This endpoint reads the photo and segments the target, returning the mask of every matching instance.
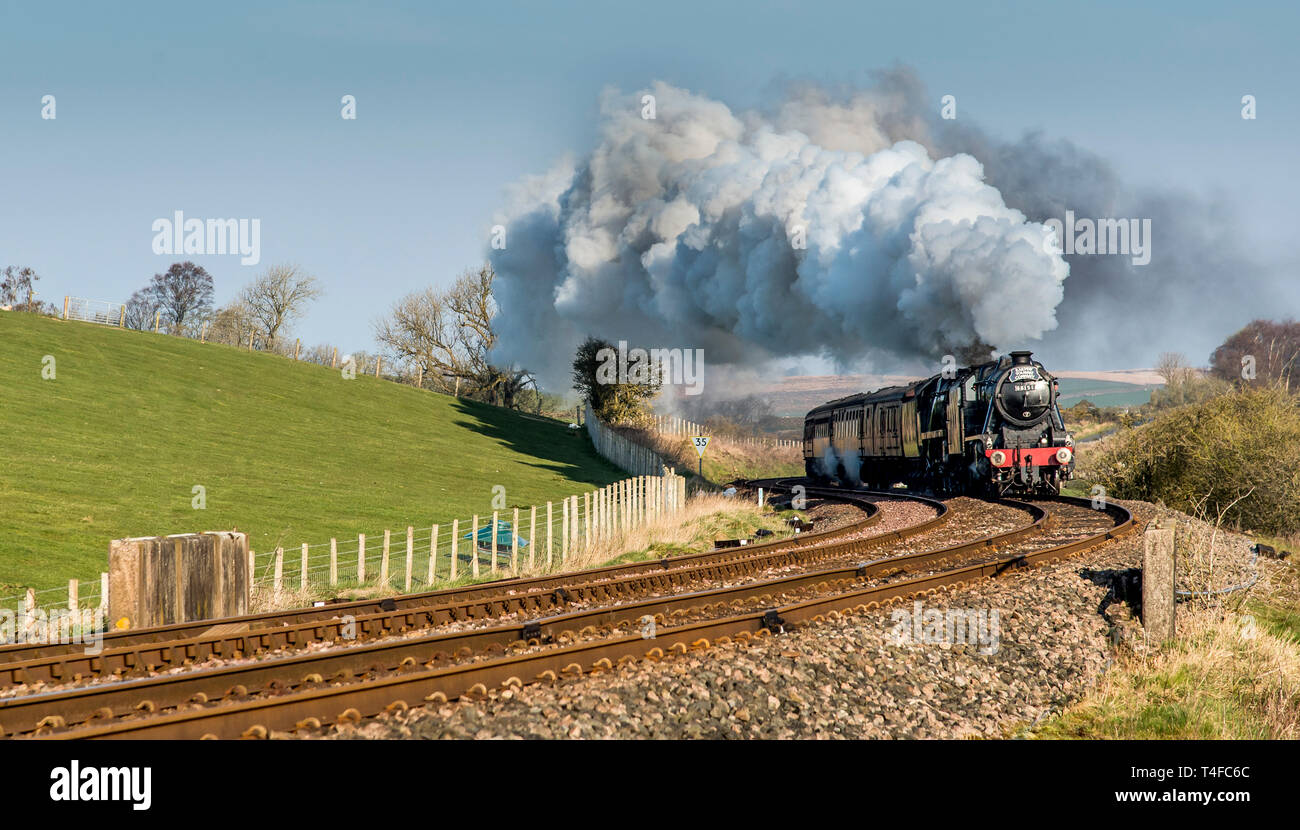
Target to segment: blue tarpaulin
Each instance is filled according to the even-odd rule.
[[[507,521],[497,521],[497,541],[498,549],[504,548],[509,549],[516,545],[521,548],[527,547],[529,542],[513,533],[511,523]],[[486,526],[478,529],[476,545],[482,548],[490,550],[492,537],[492,529],[490,521]],[[472,531],[463,535],[462,539],[471,540],[476,534]]]

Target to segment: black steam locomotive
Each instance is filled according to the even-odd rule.
[[[1062,483],[1072,477],[1074,465],[1073,441],[1066,429],[1057,404],[1058,382],[1026,351],[1016,351],[995,361],[939,374],[919,382],[844,397],[815,408],[806,415],[803,441],[806,475],[821,482],[835,478],[846,484],[862,483],[876,490],[898,483],[956,493],[999,496],[1013,492],[1059,493]]]

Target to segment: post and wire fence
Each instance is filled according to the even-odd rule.
[[[258,602],[297,599],[321,589],[368,587],[409,592],[490,578],[542,573],[590,565],[590,554],[615,546],[628,534],[652,524],[667,521],[686,506],[685,478],[665,468],[660,475],[640,475],[544,504],[511,507],[444,522],[383,529],[373,533],[249,552],[250,582]]]

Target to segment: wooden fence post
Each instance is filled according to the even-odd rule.
[[[79,580],[74,578],[69,580],[68,585],[68,609],[75,611],[79,609]]]
[[[338,570],[337,568],[338,564],[337,541],[335,537],[331,537],[330,544],[330,553],[329,582],[331,588],[337,585]]]
[[[423,366],[421,363],[417,368],[417,388],[422,388]]]
[[[65,296],[62,320],[66,321],[68,320],[69,312],[69,308],[70,298],[67,294]]]
[[[302,543],[301,558],[300,590],[306,593],[308,586],[309,546],[306,542]]]
[[[566,561],[569,544],[569,534],[570,520],[569,516],[570,508],[570,498],[564,497],[562,505],[562,534],[560,552],[560,561],[562,565]]]
[[[497,570],[498,547],[499,517],[498,511],[494,510],[492,516],[492,524],[490,545],[491,561],[490,573],[495,574]]]
[[[518,573],[518,546],[521,534],[519,524],[519,507],[513,508],[512,521],[511,567],[512,575]]]
[[[201,344],[206,342],[206,333],[208,326],[208,322],[204,321],[201,327],[200,340]]]
[[[530,570],[534,567],[535,560],[536,538],[536,528],[537,508],[535,504],[530,507],[530,527],[528,551],[529,553],[528,565]]]
[[[119,319],[119,328],[124,328],[125,312],[125,306],[124,303],[121,307]]]
[[[358,553],[357,578],[359,583],[364,583],[366,576],[365,534],[358,534]]]
[[[432,585],[436,577],[436,564],[439,526],[435,522],[431,529],[431,546],[428,570],[428,583]]]
[[[155,318],[154,333],[159,333],[160,315],[160,310],[156,311]]]
[[[277,599],[281,596],[283,588],[283,565],[284,555],[282,547],[277,546],[275,552],[273,586],[274,595]]]
[[[247,348],[250,352],[253,350],[253,346],[254,332],[250,331]]]
[[[472,566],[472,574],[475,578],[479,576],[478,535],[478,518],[476,514],[473,517],[471,540]]]
[[[584,550],[589,553],[592,546],[591,534],[592,526],[592,504],[591,491],[585,491],[583,495],[583,528]]]
[[[107,572],[101,572],[100,579],[100,590],[99,607],[106,610],[108,607],[108,597],[109,591],[108,576]]]
[[[552,565],[553,560],[552,555],[552,530],[553,526],[552,507],[552,502],[548,501],[546,505],[546,563],[548,570]]]
[[[248,552],[248,583],[251,590],[255,582],[255,552],[250,545]]]
[[[380,378],[380,370],[382,362],[382,355],[376,356],[375,373],[375,378]]]
[[[413,526],[408,526],[407,533],[406,568],[404,582],[404,591],[410,594],[412,583],[412,578],[414,545]]]
[[[389,587],[390,568],[389,570],[390,558],[390,530],[385,529],[384,536],[381,560],[380,585],[385,588]]]
[[[337,368],[337,364],[338,350],[336,346],[333,349],[331,361],[331,369]]]
[[[1144,536],[1144,551],[1142,577],[1143,594],[1142,601],[1142,620],[1148,640],[1157,644],[1172,639],[1175,635],[1175,567],[1174,526],[1164,521],[1157,521],[1147,527]]]
[[[301,338],[297,338],[295,346],[294,359],[295,361],[299,360],[301,340]]]
[[[449,579],[454,581],[457,577],[458,563],[458,519],[454,519],[452,527],[451,543],[451,549],[450,574]]]

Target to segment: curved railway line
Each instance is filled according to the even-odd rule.
[[[510,686],[611,669],[628,662],[768,636],[800,623],[869,611],[1054,561],[1095,547],[1132,530],[1132,516],[1119,504],[1094,512],[1086,500],[1063,498],[999,502],[1024,512],[1029,522],[1013,529],[939,547],[888,555],[888,547],[942,527],[950,512],[943,503],[913,495],[809,487],[808,495],[851,503],[863,508],[864,519],[833,530],[659,561],[530,579],[516,579],[395,598],[386,609],[371,601],[240,618],[202,626],[176,626],[115,636],[97,658],[68,652],[36,654],[18,647],[0,651],[0,676],[15,684],[42,676],[54,682],[92,679],[89,684],[0,699],[0,727],[5,735],[62,738],[149,738],[264,737],[271,732],[307,729]],[[867,535],[881,514],[869,499],[918,499],[934,508],[934,518],[899,530]],[[141,679],[107,679],[128,670],[178,666],[211,656],[232,658],[216,668],[188,669]],[[337,638],[342,613],[353,614],[360,642],[344,646],[305,648]],[[786,492],[795,480],[766,480],[750,484]],[[244,658],[275,648],[296,650],[251,660]],[[870,560],[845,561],[872,551],[886,554]],[[220,633],[232,623],[248,627],[247,631]]]

